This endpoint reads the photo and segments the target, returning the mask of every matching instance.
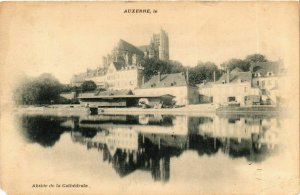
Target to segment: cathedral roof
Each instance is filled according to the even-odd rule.
[[[147,52],[149,49],[149,45],[144,45],[137,47],[144,52]]]
[[[143,51],[138,48],[130,43],[125,41],[121,39],[120,39],[118,43],[117,49],[118,48],[120,50],[127,51],[140,55],[144,55]]]

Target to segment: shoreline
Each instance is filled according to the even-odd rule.
[[[229,115],[233,114],[244,115],[277,115],[288,110],[279,109],[274,110],[274,107],[259,107],[263,110],[251,110],[251,107],[247,108],[243,107],[240,109],[226,109],[220,112],[216,110],[218,109],[213,105],[209,104],[203,104],[201,105],[189,105],[184,107],[176,108],[164,108],[158,109],[150,108],[146,109],[134,107],[130,108],[98,108],[98,115],[103,114],[118,114],[122,115],[129,114],[135,115],[140,114],[153,114],[176,115],[216,115],[214,114],[221,115]],[[73,116],[90,115],[90,111],[89,108],[84,107],[80,105],[71,105],[60,105],[38,106],[18,107],[14,109],[15,112],[23,114],[33,114],[50,115]]]

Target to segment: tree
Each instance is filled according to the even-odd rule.
[[[28,78],[28,77],[21,81],[20,85],[15,88],[14,93],[14,99],[17,104],[24,104],[28,105],[39,104],[48,104],[53,102],[57,102],[59,99],[59,95],[61,91],[62,86],[57,79],[50,74],[46,73],[47,74],[43,74],[36,78]]]
[[[168,65],[171,66],[171,73],[177,73],[184,72],[188,69],[187,68],[183,66],[181,62],[177,61],[168,61]]]
[[[51,116],[52,117],[46,116],[33,116],[25,115],[21,117],[22,128],[22,132],[27,141],[31,143],[39,143],[41,146],[46,147],[51,147],[59,140],[61,135],[66,129],[63,128],[60,124],[66,120],[59,117]]]
[[[84,81],[81,85],[82,92],[83,91],[94,91],[97,87],[96,83],[94,81],[88,80],[89,81]]]
[[[224,71],[225,71],[228,67],[230,71],[236,68],[240,68],[243,71],[248,71],[250,67],[250,63],[244,60],[240,59],[232,58],[234,59],[231,59],[221,64],[221,68],[222,67]]]
[[[249,71],[250,69],[251,63],[263,62],[267,62],[268,61],[264,55],[260,54],[253,54],[246,56],[245,60],[233,58],[221,64],[221,66],[224,72],[228,67],[230,71],[237,67],[241,69],[243,71]]]
[[[251,63],[263,62],[267,62],[268,61],[264,55],[260,54],[250,54],[252,55],[248,55],[245,59],[246,62]]]
[[[213,81],[214,77],[214,73],[215,71],[216,80],[220,77],[221,73],[217,66],[212,62],[198,62],[197,66],[193,67],[189,69],[189,82],[191,85],[195,85],[200,83],[204,81],[203,80],[209,81]]]
[[[150,58],[151,59],[143,59],[141,63],[142,67],[143,65],[145,78],[147,80],[151,78],[153,76],[158,74],[159,71],[161,74],[165,74],[176,73],[181,72],[185,70],[184,66],[179,62],[177,61],[163,61],[158,59]]]

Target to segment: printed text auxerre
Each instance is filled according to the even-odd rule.
[[[124,13],[144,13],[151,14],[151,10],[149,9],[126,9],[125,8]]]

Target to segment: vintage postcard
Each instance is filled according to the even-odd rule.
[[[254,2],[4,2],[0,3],[0,147],[0,194],[180,194],[299,194],[299,2]]]

